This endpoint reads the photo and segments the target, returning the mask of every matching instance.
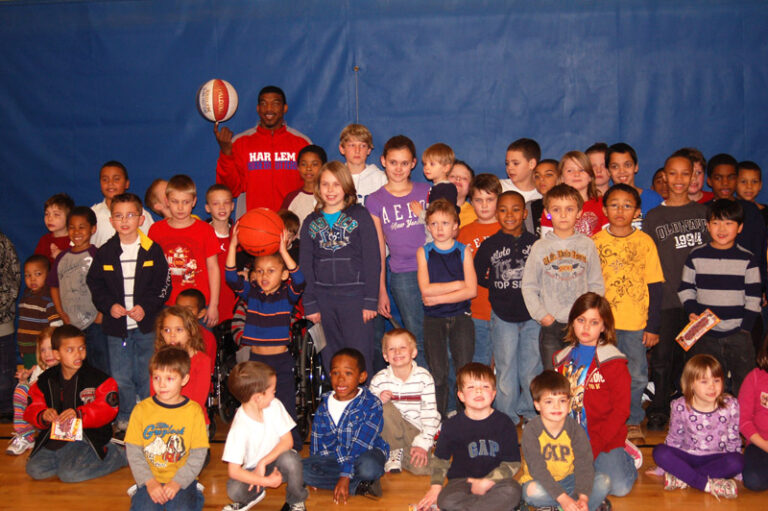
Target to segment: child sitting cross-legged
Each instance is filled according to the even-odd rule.
[[[447,420],[443,425],[434,454],[431,487],[418,504],[418,510],[427,510],[436,503],[440,510],[445,511],[476,509],[486,511],[514,509],[520,501],[521,487],[514,477],[520,466],[520,456],[515,425],[507,415],[493,409],[492,404],[496,394],[496,381],[492,368],[475,362],[464,365],[457,373],[458,397],[465,407],[464,411]],[[449,482],[443,488],[443,481],[447,477]]]
[[[335,503],[346,503],[349,495],[367,495],[379,498],[382,494],[379,478],[384,474],[384,466],[389,450],[387,443],[381,437],[383,418],[381,401],[366,388],[361,386],[367,379],[365,359],[359,351],[352,348],[343,348],[334,354],[330,362],[330,377],[333,390],[323,395],[312,425],[310,456],[303,459],[304,483],[308,486],[334,490],[333,498]]]
[[[132,411],[125,439],[127,457],[136,485],[128,491],[131,496],[131,511],[198,511],[203,509],[204,497],[195,482],[204,465],[209,445],[203,410],[196,402],[182,395],[182,389],[190,380],[190,358],[186,350],[175,346],[166,346],[155,353],[150,360],[149,367],[154,395],[138,403]]]
[[[586,431],[569,415],[571,396],[570,383],[566,377],[554,370],[547,370],[535,377],[530,385],[534,405],[540,416],[529,422],[523,432],[521,446],[524,456],[522,483],[523,487],[523,499],[529,505],[527,509],[558,506],[565,511],[593,511],[601,507],[609,490],[610,480],[608,475],[594,472],[592,451]],[[610,504],[606,501],[603,509],[610,509]]]
[[[401,467],[417,475],[425,475],[431,473],[431,467],[428,463],[428,454],[434,442],[434,438],[440,424],[440,414],[436,408],[434,380],[429,372],[425,368],[419,367],[415,361],[417,350],[415,337],[407,330],[400,328],[386,332],[382,339],[382,353],[385,360],[389,363],[389,367],[380,371],[371,379],[370,391],[382,400],[384,423],[381,437],[390,445],[390,455],[385,466],[386,472],[401,472]]]
[[[286,501],[282,511],[304,511],[308,491],[303,485],[301,459],[294,449],[291,431],[296,425],[281,402],[275,398],[276,382],[276,371],[265,363],[254,361],[244,361],[235,366],[228,378],[228,388],[241,404],[236,413],[227,436],[222,458],[228,465],[227,494],[234,502],[224,507],[224,511],[232,511],[249,509],[266,497],[265,488],[275,488],[286,482]]]

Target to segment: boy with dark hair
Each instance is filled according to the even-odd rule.
[[[218,255],[221,246],[212,227],[199,219],[192,218],[192,212],[197,200],[196,186],[193,180],[188,176],[179,173],[170,179],[166,188],[166,195],[171,212],[171,217],[158,222],[151,227],[147,235],[161,246],[168,262],[173,287],[167,302],[168,306],[174,304],[176,297],[183,289],[191,287],[198,289],[203,293],[209,305],[204,320],[208,328],[218,324],[218,312],[221,278],[219,270]]]
[[[187,350],[174,346],[165,346],[155,353],[149,361],[149,372],[153,383],[154,395],[138,403],[133,410],[125,439],[126,454],[136,484],[129,491],[132,511],[174,510],[183,511],[199,511],[203,509],[204,498],[197,486],[197,478],[204,465],[209,446],[206,426],[203,411],[198,403],[182,395],[182,387],[189,383],[191,362]]]
[[[690,200],[703,204],[709,202],[714,196],[713,192],[703,190],[706,178],[707,161],[702,152],[695,148],[688,147],[678,150],[681,156],[685,156],[691,160],[693,164],[693,173],[691,179],[691,183],[688,191]]]
[[[541,150],[539,145],[535,140],[527,138],[521,138],[512,142],[507,149],[505,161],[506,171],[508,178],[501,180],[502,191],[515,191],[524,196],[526,202],[541,198],[541,196],[535,187],[533,177],[533,172],[541,158]]]
[[[63,324],[50,294],[50,290],[47,284],[50,267],[48,257],[39,254],[28,257],[23,266],[24,280],[27,289],[19,302],[17,315],[18,321],[17,339],[19,351],[25,368],[29,369],[36,364],[36,343],[37,337],[42,330],[48,326],[57,327]]]
[[[737,172],[738,176],[737,180],[736,189],[738,197],[742,199],[755,204],[758,208],[767,226],[768,224],[768,209],[765,204],[757,203],[756,200],[762,188],[762,174],[760,166],[754,161],[740,161],[737,166]]]
[[[137,396],[142,400],[150,395],[149,379],[146,369],[154,349],[155,331],[155,318],[170,294],[171,286],[167,263],[160,246],[138,230],[144,220],[140,198],[133,194],[126,193],[114,196],[111,202],[111,221],[117,233],[98,250],[92,263],[86,280],[95,306],[103,315],[102,329],[107,336],[111,372],[119,386],[121,407],[118,414],[116,428],[119,433],[125,431]]]
[[[597,142],[586,149],[585,153],[589,159],[595,176],[595,184],[601,196],[610,186],[611,176],[606,166],[606,160],[605,156],[609,146],[603,142]]]
[[[363,385],[367,378],[366,363],[362,353],[352,348],[343,348],[334,354],[330,363],[330,374],[332,390],[323,395],[312,424],[310,456],[303,459],[304,483],[308,486],[333,490],[334,503],[346,503],[349,495],[367,495],[378,498],[382,495],[380,479],[384,472],[384,466],[389,450],[387,443],[381,438],[383,415],[381,401]]]
[[[71,210],[67,220],[69,234],[72,246],[63,251],[55,260],[47,281],[50,288],[52,299],[60,316],[64,323],[74,325],[85,332],[90,365],[110,375],[109,357],[106,337],[102,329],[102,315],[93,304],[91,294],[86,281],[87,275],[97,250],[91,242],[92,235],[96,232],[96,216],[92,209],[84,206],[77,206]]]
[[[524,268],[521,287],[525,304],[531,317],[542,325],[539,339],[543,369],[553,369],[553,354],[565,347],[564,332],[571,307],[576,299],[587,291],[604,294],[604,286],[598,254],[591,239],[575,231],[575,224],[581,213],[583,198],[575,188],[565,184],[559,184],[550,189],[544,197],[544,209],[551,217],[553,230],[533,244]]]
[[[228,248],[231,235],[231,229],[232,225],[231,216],[234,209],[234,202],[231,191],[224,184],[213,184],[206,192],[206,201],[205,210],[212,216],[208,222],[214,230],[218,243],[217,257],[219,268],[220,279],[223,279]],[[228,286],[220,285],[218,305],[218,321],[222,322],[231,319],[236,301],[236,297],[233,292]],[[206,308],[204,303],[201,309]]]
[[[644,221],[643,231],[650,236],[656,246],[664,277],[661,290],[661,303],[659,335],[659,343],[651,349],[650,369],[650,380],[654,383],[655,393],[645,412],[648,418],[647,429],[655,431],[663,430],[668,419],[673,385],[678,381],[682,368],[683,351],[674,339],[688,321],[677,293],[683,266],[691,249],[710,241],[706,226],[706,207],[690,199],[689,193],[693,172],[692,160],[686,151],[680,150],[668,157],[664,166],[664,174],[668,187],[668,197],[663,204],[649,211]]]
[[[560,173],[558,161],[553,159],[543,159],[538,164],[534,170],[533,175],[534,185],[537,191],[541,194],[541,198],[526,202],[526,208],[527,214],[525,220],[525,227],[527,231],[535,235],[537,239],[541,237],[541,222],[543,210],[543,196],[560,181]]]
[[[747,373],[755,367],[755,352],[750,336],[751,330],[760,313],[761,288],[760,273],[755,255],[736,243],[737,234],[743,229],[744,212],[739,202],[723,199],[717,199],[708,204],[707,225],[712,241],[691,251],[683,269],[678,294],[689,320],[693,321],[708,308],[721,320],[688,350],[688,357],[702,353],[711,355],[718,359],[730,385],[724,385],[732,395],[737,395],[742,382]]]
[[[499,389],[496,401],[496,408],[506,414],[516,423],[521,419],[526,422],[536,416],[528,390],[531,381],[542,369],[538,342],[541,326],[532,319],[525,306],[521,290],[521,282],[525,264],[532,246],[538,239],[523,227],[526,214],[524,197],[516,191],[506,191],[499,196],[496,215],[501,227],[500,231],[485,240],[475,254],[474,263],[479,286],[487,289],[492,310],[490,336]]]
[[[514,509],[520,501],[521,487],[514,477],[520,466],[520,456],[515,425],[505,414],[494,410],[492,405],[496,392],[496,380],[492,369],[485,365],[472,362],[462,367],[457,373],[458,397],[465,406],[464,411],[444,422],[435,448],[430,489],[418,504],[418,510],[427,510],[435,504],[443,511],[455,511],[473,509],[496,511]],[[448,482],[443,488],[443,482],[447,476]]]
[[[274,254],[259,256],[254,259],[253,280],[246,279],[235,270],[238,226],[236,224],[230,243],[226,264],[226,282],[241,300],[246,303],[245,324],[239,345],[250,347],[250,360],[264,363],[276,370],[277,386],[277,396],[292,418],[296,419],[295,378],[294,374],[295,362],[289,349],[290,339],[291,314],[294,306],[300,299],[305,287],[304,275],[298,265],[288,252],[285,237],[281,238],[279,252]],[[293,431],[293,444],[299,451],[304,441],[296,427]]]
[[[462,225],[457,237],[457,241],[467,246],[474,257],[478,249],[485,239],[497,232],[500,228],[496,215],[498,197],[502,192],[502,185],[497,176],[487,173],[477,174],[469,188],[469,197],[477,218],[473,223],[466,225]],[[470,305],[472,319],[475,331],[475,345],[472,361],[490,365],[492,353],[490,336],[491,316],[491,307],[488,297],[488,289],[479,286],[477,290],[477,296],[471,300]],[[449,409],[453,409],[455,402],[452,392],[449,402]],[[454,386],[451,380],[451,388]]]
[[[529,386],[534,405],[540,415],[528,423],[523,432],[521,446],[524,455],[523,472],[521,479],[523,498],[529,509],[558,506],[562,509],[572,509],[594,511],[598,509],[611,509],[610,503],[605,500],[610,488],[609,476],[594,471],[592,447],[585,431],[569,413],[571,394],[570,383],[565,376],[555,371],[547,370],[535,377]]]
[[[70,240],[68,235],[67,224],[67,216],[72,208],[75,206],[74,201],[66,193],[60,193],[54,195],[47,199],[44,205],[44,219],[46,227],[49,232],[41,237],[35,249],[34,254],[40,254],[45,256],[51,264],[61,251],[69,247]]]
[[[620,183],[608,189],[603,197],[603,208],[609,221],[609,226],[592,236],[599,255],[605,287],[605,296],[610,304],[615,321],[617,343],[618,349],[627,356],[631,382],[630,414],[628,420],[628,440],[644,439],[641,423],[643,419],[642,396],[648,382],[647,350],[658,344],[663,273],[654,241],[645,233],[633,227],[632,222],[641,206],[640,196],[634,187]]]
[[[236,413],[228,433],[221,460],[228,464],[227,494],[234,502],[224,507],[224,511],[248,510],[266,496],[265,488],[275,488],[286,482],[286,502],[281,511],[304,511],[308,492],[303,484],[301,459],[294,448],[291,433],[296,425],[279,400],[275,399],[276,378],[274,370],[266,364],[254,361],[246,361],[235,366],[228,378],[228,389],[241,404]]]
[[[637,152],[630,145],[620,142],[612,145],[605,151],[605,163],[608,168],[612,180],[614,184],[622,183],[634,187],[642,199],[641,216],[643,219],[648,211],[659,205],[663,202],[663,198],[657,193],[651,189],[643,190],[635,185],[635,177],[639,169]]]
[[[198,289],[192,288],[188,288],[179,293],[176,298],[175,305],[185,308],[191,312],[199,321],[200,330],[205,346],[205,353],[210,358],[211,366],[211,374],[214,371],[217,351],[217,343],[214,334],[206,327],[202,321],[206,313],[206,304],[204,295]]]
[[[374,192],[387,183],[387,175],[372,163],[367,165],[366,161],[374,146],[371,132],[367,127],[361,124],[349,124],[340,132],[339,151],[344,158],[345,162],[351,173],[357,194],[358,203],[364,206],[367,196]]]
[[[102,202],[95,204],[91,207],[97,217],[97,229],[91,241],[98,249],[115,234],[115,229],[110,220],[111,212],[111,202],[115,196],[126,193],[129,188],[130,183],[126,167],[120,161],[112,160],[102,164],[99,174],[100,187],[104,198]],[[153,222],[151,214],[147,210],[141,209],[145,219],[143,225],[143,232],[147,233]]]
[[[297,153],[305,146],[312,143],[310,139],[298,131],[287,126],[284,121],[284,116],[288,109],[285,93],[277,86],[266,86],[259,92],[257,110],[260,120],[258,125],[235,136],[229,128],[224,127],[219,130],[219,123],[214,124],[214,133],[220,148],[217,164],[216,175],[217,182],[227,185],[235,198],[246,192],[246,207],[242,213],[257,207],[266,207],[274,211],[278,211],[283,200],[288,193],[302,186],[301,178],[297,169]]]
[[[85,364],[86,353],[85,334],[73,325],[65,325],[55,329],[50,340],[54,355],[60,363],[43,372],[29,390],[29,403],[24,413],[24,419],[40,431],[26,466],[26,472],[34,479],[46,479],[57,475],[62,482],[79,482],[107,475],[126,465],[125,455],[119,447],[110,442],[112,430],[110,424],[118,412],[118,384],[104,373]],[[71,434],[72,438],[62,440],[51,438],[54,429]]]
[[[298,152],[297,162],[299,173],[303,182],[301,187],[287,194],[283,201],[280,210],[286,209],[292,211],[298,216],[300,223],[311,213],[313,212],[317,203],[315,196],[315,190],[318,185],[318,181],[321,168],[327,162],[327,158],[325,150],[319,146],[312,144],[306,146]]]

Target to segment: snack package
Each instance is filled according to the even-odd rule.
[[[50,437],[52,439],[72,442],[82,440],[83,438],[82,419],[78,418],[73,418],[63,422],[54,422],[51,432]]]
[[[677,335],[676,340],[685,351],[689,351],[694,344],[708,331],[721,321],[710,309],[707,309],[695,319],[688,323],[684,329]]]

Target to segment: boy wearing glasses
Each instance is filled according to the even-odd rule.
[[[664,278],[656,247],[651,237],[633,226],[632,222],[641,206],[640,196],[635,187],[627,184],[614,184],[603,196],[604,210],[610,226],[592,236],[600,259],[605,286],[605,294],[614,315],[618,348],[628,357],[628,367],[631,377],[631,402],[628,423],[628,439],[644,439],[640,424],[645,416],[641,403],[643,392],[648,382],[648,370],[645,351],[658,343],[661,311],[661,288]]]
[[[119,387],[119,410],[116,422],[116,431],[126,432],[131,412],[136,402],[148,398],[150,393],[148,368],[150,358],[154,351],[154,324],[156,315],[170,295],[171,283],[167,264],[162,248],[139,230],[145,219],[141,201],[135,194],[124,193],[113,197],[110,206],[111,216],[110,221],[116,232],[96,253],[87,276],[87,283],[95,306],[103,315],[102,329],[107,336],[111,372]]]

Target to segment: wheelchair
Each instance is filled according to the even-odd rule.
[[[213,438],[216,431],[215,417],[218,416],[225,423],[230,423],[234,417],[236,411],[240,404],[231,394],[227,386],[227,379],[230,372],[237,363],[236,358],[237,346],[232,335],[232,320],[226,320],[213,329],[217,342],[217,349],[212,377],[212,384],[207,403],[207,412],[210,419],[209,438]]]
[[[297,318],[292,324],[290,349],[296,363],[295,371],[296,387],[296,417],[297,427],[302,438],[306,439],[311,429],[312,420],[320,402],[322,394],[331,388],[329,378],[323,369],[321,361],[321,355],[317,350],[308,329],[314,324],[303,318]]]

